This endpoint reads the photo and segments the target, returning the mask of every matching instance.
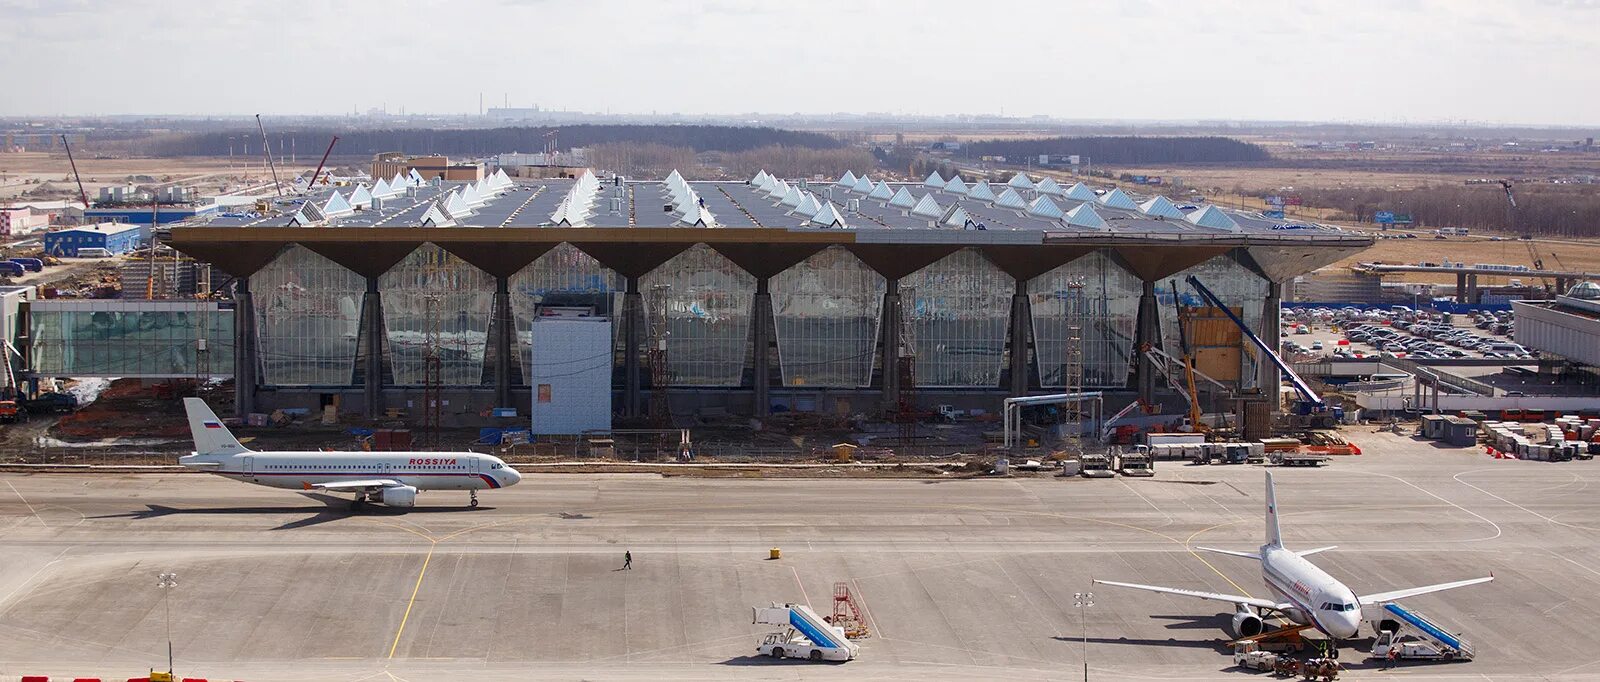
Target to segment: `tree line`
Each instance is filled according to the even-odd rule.
[[[1499,184],[1463,186],[1440,185],[1400,190],[1367,188],[1339,189],[1304,188],[1298,191],[1306,206],[1328,207],[1339,211],[1332,219],[1374,223],[1374,213],[1381,211],[1410,215],[1418,227],[1464,227],[1472,230],[1508,234],[1531,234],[1539,236],[1584,237],[1600,236],[1600,186],[1536,184],[1516,185],[1516,207],[1508,212],[1509,204]]]
[[[276,148],[284,136],[294,136],[300,156],[316,157],[333,134],[340,137],[334,153],[341,156],[368,155],[391,151],[473,157],[513,151],[536,152],[545,148],[551,133],[560,150],[610,143],[652,144],[703,151],[741,152],[768,146],[779,146],[812,149],[839,149],[844,143],[828,135],[766,127],[741,127],[702,125],[577,125],[548,127],[515,127],[484,129],[416,129],[370,130],[302,129],[269,132],[268,136]],[[254,129],[164,135],[135,144],[132,151],[155,156],[222,156],[243,151],[242,138],[259,146],[259,135]]]
[[[962,147],[960,154],[967,157],[1004,156],[1011,163],[1021,163],[1030,157],[1036,158],[1040,155],[1077,155],[1089,158],[1095,164],[1118,164],[1131,165],[1177,163],[1261,163],[1273,159],[1267,150],[1258,145],[1220,136],[1192,137],[1097,136],[1093,137],[1059,137],[1009,140],[987,140],[968,143]]]

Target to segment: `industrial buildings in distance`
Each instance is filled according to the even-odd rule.
[[[1139,352],[1144,346],[1177,347],[1174,297],[1186,307],[1204,308],[1183,277],[1196,275],[1265,338],[1277,338],[1283,282],[1366,248],[1371,238],[1322,225],[1279,219],[1021,175],[1004,184],[934,176],[920,182],[890,182],[851,172],[836,180],[784,179],[762,172],[743,182],[621,178],[578,171],[575,178],[513,179],[499,169],[463,183],[412,169],[355,186],[319,187],[261,214],[224,214],[171,227],[170,244],[236,279],[232,305],[187,303],[182,323],[210,343],[154,353],[162,342],[130,340],[93,351],[70,339],[75,301],[35,311],[34,369],[38,374],[144,376],[204,374],[234,376],[240,412],[326,406],[373,416],[419,404],[427,390],[442,396],[444,424],[473,424],[494,407],[512,407],[572,430],[572,413],[588,411],[641,414],[652,401],[680,414],[704,410],[761,416],[777,410],[878,414],[914,393],[920,403],[997,409],[1003,397],[1062,388],[1073,347],[1079,349],[1084,389],[1106,391],[1111,402],[1153,397],[1159,376]],[[1193,342],[1199,369],[1277,407],[1278,370],[1256,362],[1235,328],[1219,317],[1215,325],[1197,320]],[[599,324],[571,334],[540,333],[541,324]]]

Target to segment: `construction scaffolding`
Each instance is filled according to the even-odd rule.
[[[899,426],[899,440],[902,445],[909,445],[916,438],[919,415],[916,402],[916,341],[915,328],[910,319],[901,312],[899,342],[896,354],[896,366],[885,371],[896,371],[898,379],[897,386],[895,421]],[[901,301],[914,300],[914,290],[910,287],[903,287],[900,296]]]
[[[1073,277],[1066,282],[1067,294],[1065,310],[1067,320],[1065,355],[1062,368],[1063,392],[1070,397],[1062,404],[1061,425],[1063,436],[1063,448],[1069,455],[1082,455],[1083,447],[1084,403],[1082,398],[1084,378],[1083,358],[1084,354],[1083,341],[1085,324],[1088,320],[1087,307],[1084,295],[1085,281],[1080,277]]]
[[[671,285],[662,284],[653,286],[654,299],[660,304],[649,312],[649,330],[647,359],[651,374],[651,389],[648,409],[651,422],[663,426],[668,425],[671,420],[667,389],[671,383],[671,375],[668,365],[668,313]]]

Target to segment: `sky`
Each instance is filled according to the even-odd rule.
[[[1570,125],[1600,125],[1600,0],[1137,0],[988,2],[984,0],[300,0],[0,0],[8,37],[0,45],[0,115],[211,114],[338,114],[384,106],[389,112],[475,114],[480,103],[596,112],[648,114],[839,113],[1044,115],[1066,119],[1321,121]]]

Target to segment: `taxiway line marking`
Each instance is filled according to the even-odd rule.
[[[397,651],[398,644],[403,634],[416,599],[418,595],[429,564],[437,544],[436,542],[431,545],[420,570],[400,624],[394,638],[387,658],[392,659]]]
[[[36,519],[40,521],[41,525],[47,525],[32,506],[30,502],[14,487],[8,479],[5,483],[19,499],[23,501],[28,508],[30,512]]]

